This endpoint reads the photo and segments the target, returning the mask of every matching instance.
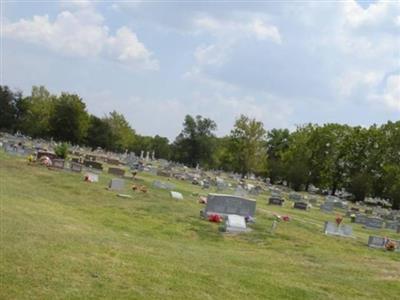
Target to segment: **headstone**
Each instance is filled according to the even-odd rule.
[[[290,193],[289,195],[289,199],[293,201],[299,201],[303,200],[303,196],[300,194],[294,193]]]
[[[172,198],[176,199],[177,200],[183,200],[183,195],[180,193],[175,191],[171,191],[170,193]]]
[[[352,227],[348,225],[344,225],[344,224],[338,226],[338,225],[332,222],[326,220],[324,228],[324,233],[328,235],[336,235],[344,237],[352,237]]]
[[[157,188],[164,189],[172,190],[175,189],[175,185],[172,185],[174,184],[158,181],[153,181],[153,186]]]
[[[245,219],[243,216],[235,215],[228,215],[225,224],[226,232],[233,233],[246,232],[247,230]]]
[[[303,210],[307,210],[308,208],[308,203],[304,202],[295,202],[293,208]]]
[[[375,236],[369,236],[368,242],[368,246],[374,248],[383,248],[385,247],[386,239],[387,238]]]
[[[365,224],[364,222],[365,227],[369,228],[380,229],[382,228],[383,224],[383,219],[373,217],[369,217],[368,219],[367,217]]]
[[[103,168],[102,163],[94,161],[86,160],[84,162],[85,167],[90,168],[92,168],[98,170],[103,170]]]
[[[108,164],[115,165],[119,165],[120,163],[121,162],[117,159],[111,158],[107,158],[106,160]]]
[[[71,162],[70,165],[70,167],[71,171],[76,172],[80,172],[82,171],[82,167],[84,167],[80,164],[75,162]]]
[[[157,172],[157,176],[167,177],[171,177],[171,173],[169,171],[163,170],[158,170]]]
[[[114,190],[122,190],[124,187],[124,180],[119,178],[114,178],[110,180],[109,185],[109,189]]]
[[[249,216],[254,218],[256,207],[256,201],[252,199],[249,199],[232,195],[216,194],[209,194],[207,198],[207,205],[204,211],[206,215],[212,214],[214,213],[224,215],[234,214],[239,215],[245,217]]]
[[[60,169],[63,169],[65,164],[65,161],[62,159],[54,159],[52,162],[52,167]]]
[[[314,196],[309,198],[309,203],[314,204],[314,205],[317,204],[318,200],[318,198]]]
[[[400,222],[396,221],[386,221],[385,224],[385,228],[392,230],[395,230],[395,232],[400,225]]]
[[[110,167],[108,170],[108,174],[110,174],[123,177],[125,174],[125,170],[123,169]]]
[[[38,150],[36,159],[38,160],[42,157],[46,156],[52,160],[56,159],[57,158],[56,154],[51,152],[45,151],[39,151]]]
[[[360,224],[365,224],[367,220],[368,217],[364,215],[360,214],[356,214],[355,223]]]
[[[276,197],[271,196],[269,199],[268,204],[271,205],[276,205],[283,206],[284,200],[282,198]]]

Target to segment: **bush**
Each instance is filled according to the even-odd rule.
[[[68,149],[69,147],[67,143],[62,143],[58,145],[57,145],[55,149],[55,153],[59,158],[66,159],[68,154]]]

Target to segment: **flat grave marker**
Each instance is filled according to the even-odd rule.
[[[247,230],[245,219],[243,216],[235,215],[228,215],[225,224],[225,228],[226,232],[231,233],[235,233],[246,232]]]

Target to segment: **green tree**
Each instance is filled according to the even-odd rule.
[[[23,95],[19,92],[14,92],[10,90],[7,86],[0,86],[0,130],[3,130],[12,132],[18,129],[19,117],[19,102],[20,104]]]
[[[263,123],[256,120],[257,119],[252,119],[242,114],[236,121],[230,135],[231,139],[231,150],[234,157],[234,162],[235,170],[243,175],[246,175],[251,172],[258,174],[266,172],[266,168],[267,158],[265,146],[266,136],[266,132],[263,126]]]
[[[268,166],[268,175],[270,178],[272,183],[279,181],[283,179],[285,175],[285,168],[284,163],[282,158],[284,153],[288,150],[289,146],[289,138],[290,134],[288,129],[273,129],[267,133],[267,144]]]
[[[94,149],[100,147],[106,150],[112,150],[113,148],[112,141],[113,143],[113,134],[111,126],[107,120],[99,118],[93,115],[91,115],[89,119],[89,123],[87,132],[86,143]]]
[[[56,98],[56,96],[50,94],[50,92],[46,90],[46,88],[42,86],[38,87],[33,85],[32,89],[31,96],[27,97],[23,99],[21,105],[21,109],[22,113],[20,117],[20,129],[25,133],[33,137],[49,138],[51,135],[51,128],[49,122],[54,110],[54,105]]]
[[[136,133],[131,127],[128,122],[123,115],[115,111],[114,111],[110,113],[109,112],[109,116],[105,118],[106,122],[108,123],[111,128],[112,132],[112,141],[111,143],[114,151],[122,152],[133,149],[136,137]]]
[[[217,129],[216,123],[212,120],[198,115],[194,118],[188,114],[184,120],[182,132],[177,137],[173,145],[174,159],[190,166],[195,167],[198,163],[206,167],[212,165],[212,154],[215,147],[214,131]]]
[[[54,107],[53,112],[50,117],[49,122],[51,129],[51,133],[55,140],[62,141],[67,141],[76,144],[81,144],[84,140],[86,136],[89,123],[89,117],[84,103],[79,96],[72,94],[62,93],[61,96],[54,101]]]

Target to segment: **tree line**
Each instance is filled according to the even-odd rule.
[[[272,183],[285,182],[295,190],[308,190],[311,185],[329,191],[333,194],[338,190],[344,188],[353,194],[355,200],[362,200],[367,196],[388,198],[396,209],[400,207],[400,121],[366,127],[335,124],[307,124],[299,126],[292,133],[287,129],[274,129],[266,131],[262,122],[243,115],[238,117],[230,133],[222,137],[216,137],[217,124],[209,118],[187,115],[184,120],[182,130],[172,143],[166,137],[157,136],[151,137],[138,135],[122,114],[114,111],[102,117],[98,117],[88,113],[84,102],[78,95],[66,93],[57,96],[48,92],[45,87],[33,87],[31,95],[24,97],[21,92],[11,90],[6,86],[0,86],[0,130],[14,132],[18,131],[36,138],[52,138],[57,141],[65,141],[73,144],[86,145],[94,149],[100,147],[108,151],[120,152],[129,151],[138,154],[142,151],[155,151],[157,157],[180,162],[192,167],[198,165],[207,169],[217,169],[235,172],[245,175],[252,173],[259,176],[269,177]]]

